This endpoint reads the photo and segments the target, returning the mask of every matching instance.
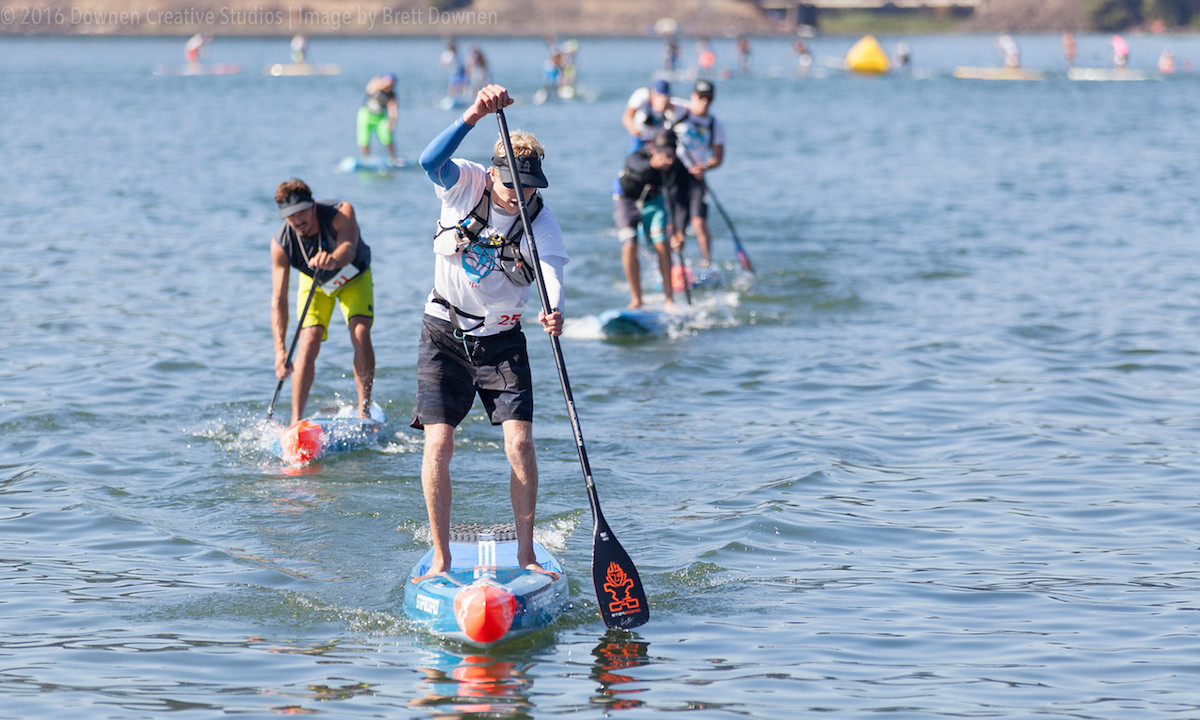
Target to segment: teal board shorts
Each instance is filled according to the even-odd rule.
[[[665,242],[667,215],[662,195],[657,195],[642,202],[640,210],[635,199],[614,195],[614,211],[619,237],[622,242],[636,242],[639,224],[643,234],[653,243]]]

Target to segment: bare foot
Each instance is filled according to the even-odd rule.
[[[627,304],[627,309],[640,309],[644,304],[640,301],[632,301]]]
[[[675,312],[675,305],[673,299],[666,299],[664,302],[664,308],[666,312]]]

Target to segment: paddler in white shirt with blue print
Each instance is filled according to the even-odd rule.
[[[450,461],[453,454],[455,428],[465,419],[478,395],[492,424],[502,426],[506,456],[511,467],[509,483],[518,544],[518,565],[535,568],[533,533],[538,477],[532,433],[533,387],[525,336],[520,323],[532,293],[533,263],[503,142],[496,141],[490,166],[451,156],[478,121],[513,103],[505,88],[490,84],[480,90],[465,113],[429,143],[419,161],[434,185],[442,207],[433,246],[435,258],[434,287],[426,302],[418,353],[418,385],[411,426],[425,432],[422,479],[434,550],[431,573],[446,571],[451,563],[449,538],[451,499]],[[537,319],[545,332],[559,336],[563,327],[563,269],[568,259],[560,226],[537,190],[549,186],[542,169],[543,148],[532,134],[514,130],[510,137],[540,262],[537,271],[545,282],[551,307],[539,309]]]

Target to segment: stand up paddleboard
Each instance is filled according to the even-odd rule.
[[[322,75],[326,76],[337,75],[341,73],[341,66],[337,64],[282,63],[275,63],[267,68],[267,74],[278,77],[291,76],[303,76]]]
[[[661,310],[645,308],[636,309],[616,309],[603,312],[598,317],[603,335],[607,338],[636,338],[665,335],[672,329],[682,324],[682,319],[677,315]]]
[[[560,563],[538,542],[534,542],[535,557],[541,570],[529,570],[518,567],[515,526],[511,523],[485,528],[480,525],[451,526],[451,569],[447,572],[429,575],[434,550],[429,550],[414,567],[405,586],[404,609],[409,616],[435,634],[462,642],[485,647],[542,629],[551,624],[565,607],[569,598],[567,579]]]
[[[1153,79],[1162,79],[1161,76],[1156,76],[1146,71],[1124,68],[1097,68],[1073,67],[1068,70],[1067,76],[1072,81],[1145,81]]]
[[[353,451],[377,444],[383,436],[387,421],[384,411],[376,404],[372,404],[370,418],[360,418],[356,416],[354,407],[326,408],[308,418],[301,420],[284,430],[272,443],[272,451],[286,462],[297,465],[308,463],[331,454]]]
[[[341,160],[336,168],[338,173],[345,173],[364,172],[385,175],[406,167],[407,163],[404,159],[398,157],[394,160],[386,156],[380,155],[371,155],[366,157],[356,156],[346,157]]]
[[[173,66],[157,66],[153,74],[161,76],[187,76],[210,75],[227,75],[240,73],[242,69],[240,65],[233,63],[211,63],[213,64]]]
[[[1000,67],[982,67],[960,66],[953,69],[953,77],[961,79],[1003,81],[1037,81],[1044,80],[1046,76],[1044,72],[1022,68]]]

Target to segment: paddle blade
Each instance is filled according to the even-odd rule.
[[[736,249],[736,254],[739,261],[743,268],[752,273],[756,273],[748,256],[743,249],[739,245]]]
[[[598,515],[594,529],[592,566],[594,586],[603,621],[608,628],[634,628],[646,623],[649,618],[649,608],[644,589],[637,571],[631,559],[612,533],[602,516]]]

